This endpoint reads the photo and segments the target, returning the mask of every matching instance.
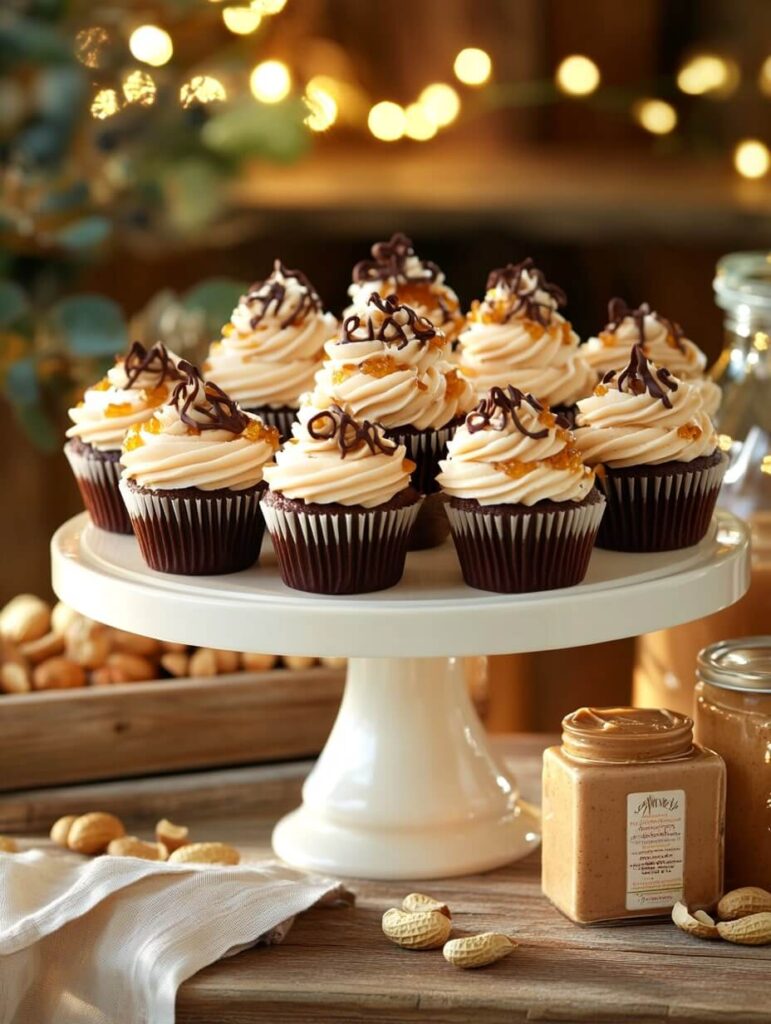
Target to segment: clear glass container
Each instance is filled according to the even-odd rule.
[[[725,841],[727,889],[751,884],[771,890],[771,635],[724,641],[706,648],[699,654],[696,693],[696,735],[701,743],[720,754],[726,763],[727,778],[726,834]]]

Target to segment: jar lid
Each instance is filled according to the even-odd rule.
[[[731,310],[740,305],[761,309],[771,310],[771,252],[757,251],[747,251],[728,254],[719,260],[713,285],[715,293],[715,301],[722,308]]]
[[[708,646],[699,653],[697,664],[700,679],[719,688],[748,692],[771,693],[771,635],[726,640]]]

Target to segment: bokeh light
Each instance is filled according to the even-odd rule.
[[[148,24],[139,27],[132,32],[129,41],[129,48],[133,56],[143,63],[158,67],[167,63],[173,55],[173,45],[171,37],[168,32],[157,26]]]
[[[114,89],[108,88],[97,91],[91,104],[90,111],[94,118],[101,120],[114,116],[120,110],[120,101],[117,93]]]
[[[459,81],[470,86],[481,86],[489,80],[492,69],[492,61],[487,52],[479,48],[471,47],[462,49],[455,58],[454,67],[454,72]]]
[[[99,68],[103,51],[109,41],[108,33],[103,27],[93,26],[79,31],[76,36],[74,50],[76,59],[89,68]]]
[[[771,97],[771,56],[768,56],[763,63],[760,70],[758,78],[758,85],[761,91],[766,95]]]
[[[312,80],[307,84],[305,94],[303,98],[309,112],[303,122],[312,130],[318,132],[324,132],[333,125],[337,118],[338,108],[336,100],[331,93]]]
[[[708,94],[723,96],[729,95],[738,86],[740,78],[739,68],[735,62],[718,54],[702,53],[695,55],[683,64],[677,74],[677,84],[681,91],[694,96]]]
[[[459,95],[453,87],[445,83],[432,83],[421,92],[418,101],[428,119],[437,127],[444,127],[452,123],[458,115],[461,104]]]
[[[389,101],[382,101],[377,103],[370,109],[368,117],[368,127],[373,136],[380,140],[389,142],[398,140],[405,134],[406,126],[406,115],[404,110],[399,104]]]
[[[186,109],[196,103],[205,104],[218,101],[224,101],[227,97],[227,93],[223,83],[213,76],[205,75],[196,75],[181,86],[179,96],[181,105]]]
[[[410,138],[417,141],[426,141],[434,137],[437,131],[437,126],[428,116],[423,106],[419,103],[412,103],[405,110],[405,134]]]
[[[738,143],[734,151],[733,159],[735,168],[740,175],[749,179],[757,179],[762,177],[768,172],[771,165],[771,152],[766,144],[756,139],[745,139]]]
[[[125,76],[122,85],[123,94],[127,102],[131,104],[138,104],[142,106],[150,106],[155,102],[157,90],[154,80],[150,74],[140,69],[136,69]]]
[[[282,11],[286,4],[287,0],[252,0],[252,6],[263,14],[270,15],[274,15]]]
[[[572,55],[565,58],[559,65],[555,74],[555,81],[558,88],[567,95],[585,96],[594,92],[601,83],[601,75],[599,69],[595,62],[583,55]]]
[[[674,130],[678,121],[677,110],[669,103],[659,99],[642,99],[633,106],[633,116],[639,125],[652,134],[661,135],[667,134]]]
[[[287,66],[282,61],[270,59],[260,63],[253,70],[250,77],[250,88],[254,96],[258,101],[269,104],[277,103],[286,98],[291,88],[291,75]]]
[[[258,28],[262,20],[260,11],[248,6],[227,6],[222,11],[222,18],[225,25],[233,34],[244,35],[252,33]]]

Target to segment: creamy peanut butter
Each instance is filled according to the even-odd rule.
[[[544,752],[543,797],[542,884],[545,895],[566,915],[580,924],[668,914],[676,901],[686,902],[691,909],[708,908],[720,897],[722,886],[725,767],[720,756],[693,743],[693,723],[689,717],[668,710],[624,708],[582,708],[564,718],[562,744]]]

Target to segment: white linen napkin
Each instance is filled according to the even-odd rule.
[[[127,857],[98,857],[87,860],[62,852],[33,850],[16,854],[0,854],[0,1024],[174,1024],[176,992],[182,982],[207,965],[258,942],[279,943],[290,928],[294,916],[321,902],[351,901],[352,897],[334,880],[304,874],[275,861],[220,867],[156,862]]]

